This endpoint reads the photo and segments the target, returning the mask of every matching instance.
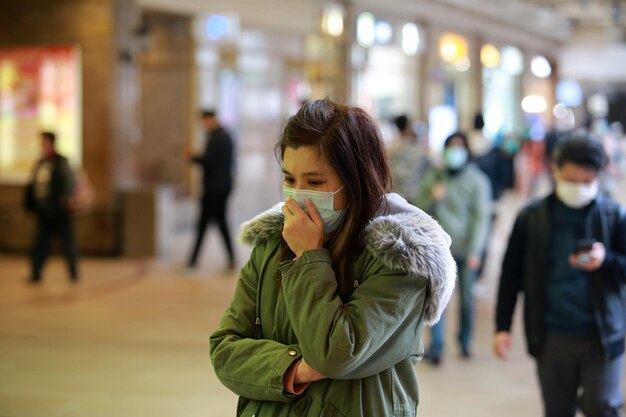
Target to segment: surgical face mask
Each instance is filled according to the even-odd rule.
[[[450,147],[445,149],[443,157],[445,162],[446,166],[451,169],[458,169],[462,167],[467,163],[469,155],[465,148],[457,147]]]
[[[343,189],[343,186],[338,190],[334,192],[327,192],[308,190],[304,190],[296,189],[284,186],[283,191],[285,199],[292,198],[306,211],[306,199],[310,200],[315,206],[324,222],[324,233],[329,233],[335,231],[342,222],[345,216],[345,210],[334,210],[334,195]]]
[[[564,181],[557,181],[556,190],[557,197],[567,206],[573,208],[581,208],[591,203],[596,197],[598,193],[599,185],[597,179],[595,181],[589,184]]]

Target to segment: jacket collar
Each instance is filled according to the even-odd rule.
[[[364,231],[365,246],[378,260],[391,269],[403,271],[425,278],[429,281],[430,286],[426,301],[425,319],[427,324],[433,324],[438,321],[451,296],[456,280],[456,265],[449,249],[451,240],[435,220],[419,209],[411,205],[397,194],[392,193],[385,196],[386,204],[382,204],[376,216],[369,222]],[[284,219],[281,209],[282,202],[241,225],[240,239],[244,244],[255,246],[271,239],[280,238]]]

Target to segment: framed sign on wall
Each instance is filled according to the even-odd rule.
[[[75,46],[35,46],[11,48],[0,47],[0,182],[9,183],[20,183],[28,180],[34,162],[40,158],[41,150],[39,131],[54,131],[57,136],[57,151],[69,159],[72,166],[80,168],[82,156],[82,146],[81,69],[80,49]]]

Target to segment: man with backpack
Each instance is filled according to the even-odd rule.
[[[599,175],[607,162],[607,157],[600,143],[585,137],[560,141],[553,155],[552,166],[556,184],[555,192],[528,205],[517,217],[503,262],[497,304],[494,349],[497,356],[506,360],[511,346],[511,325],[518,294],[524,292],[524,324],[528,353],[535,358],[546,417],[574,417],[579,407],[586,417],[618,416],[623,400],[620,385],[623,370],[626,328],[626,211],[610,198],[599,193]]]

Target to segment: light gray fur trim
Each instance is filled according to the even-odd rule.
[[[450,238],[435,220],[422,211],[410,205],[398,195],[391,194],[387,197],[390,214],[377,216],[367,225],[364,232],[366,249],[368,250],[389,268],[408,272],[427,279],[430,283],[429,290],[425,304],[425,322],[431,326],[438,321],[453,292],[457,275],[456,264],[450,252]],[[282,202],[241,225],[240,239],[245,245],[254,246],[270,239],[279,237],[282,231],[284,217],[281,211]]]
[[[426,297],[425,308],[425,322],[431,326],[438,322],[453,292],[457,275],[456,265],[449,248],[450,239],[437,222],[425,214],[421,215],[414,213],[402,213],[374,218],[366,228],[366,248],[387,266],[393,269],[405,271],[427,278],[430,283],[430,294]]]
[[[239,237],[240,241],[245,244],[252,247],[267,241],[272,238],[280,236],[283,227],[284,217],[281,210],[283,204],[282,202],[259,214],[250,220],[241,224],[241,231]]]

